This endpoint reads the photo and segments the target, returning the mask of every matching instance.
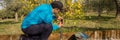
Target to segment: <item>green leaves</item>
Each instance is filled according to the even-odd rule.
[[[80,2],[73,3],[73,4],[68,1],[67,3],[69,7],[68,8],[69,11],[67,12],[65,12],[65,18],[68,19],[83,19],[84,17],[84,13],[82,9],[82,4],[78,3]]]

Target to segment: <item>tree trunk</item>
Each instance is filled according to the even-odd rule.
[[[87,4],[85,10],[86,14],[84,15],[89,16],[89,11],[88,11],[90,7],[88,6],[89,4],[89,0],[86,0],[85,3]]]
[[[102,10],[100,0],[99,2],[98,6],[99,4],[98,9],[98,17],[101,17]]]
[[[120,12],[120,8],[117,0],[114,0],[114,1],[116,5],[116,13],[115,17],[117,18]]]
[[[98,17],[101,17],[101,14],[99,12]]]
[[[1,21],[3,19],[1,18],[0,18]]]
[[[15,16],[15,22],[18,22],[18,13],[16,11]]]
[[[98,8],[98,17],[101,17],[101,14],[102,10],[100,6]]]
[[[24,15],[21,15],[20,21],[21,20],[22,21],[24,17]]]

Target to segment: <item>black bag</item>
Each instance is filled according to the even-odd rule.
[[[87,40],[88,39],[88,35],[84,34],[86,33],[79,32],[79,33],[74,34],[67,40]]]

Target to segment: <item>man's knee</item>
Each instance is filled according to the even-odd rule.
[[[52,25],[50,24],[46,24],[46,29],[51,30],[52,30]]]

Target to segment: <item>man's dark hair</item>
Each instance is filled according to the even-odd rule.
[[[57,8],[61,10],[62,10],[63,6],[63,4],[59,1],[54,1],[51,3],[52,7],[53,8]]]

